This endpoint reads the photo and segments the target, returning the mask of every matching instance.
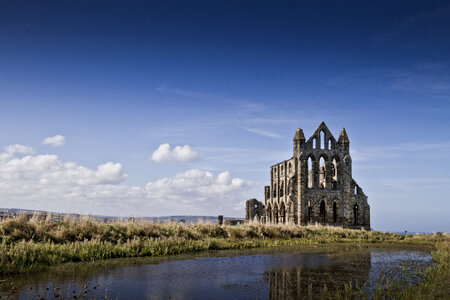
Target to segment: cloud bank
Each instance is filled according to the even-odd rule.
[[[64,145],[65,141],[65,137],[61,135],[56,135],[52,137],[48,137],[43,140],[42,144],[47,145],[49,145],[53,147],[59,147]]]
[[[123,183],[128,176],[120,163],[108,162],[99,165],[94,169],[83,166],[73,162],[65,162],[59,159],[57,155],[51,154],[36,154],[32,147],[20,145],[5,146],[0,156],[0,207],[12,207],[81,213],[85,214],[153,216],[181,214],[195,214],[210,215],[227,213],[232,214],[241,214],[242,208],[243,193],[253,187],[255,183],[238,178],[234,178],[226,171],[215,175],[210,172],[199,170],[189,170],[171,177],[158,179],[149,182],[143,186],[128,186]]]
[[[173,177],[160,179],[148,183],[145,188],[149,198],[163,206],[169,202],[177,206],[177,211],[193,211],[194,214],[200,213],[209,215],[214,214],[219,214],[221,211],[233,209],[231,210],[242,212],[244,206],[240,206],[242,198],[242,193],[255,185],[255,183],[238,178],[233,178],[228,171],[220,173],[215,177],[212,173],[194,169],[178,174]]]
[[[177,146],[171,151],[170,144],[166,143],[160,145],[153,153],[150,159],[158,163],[167,162],[189,162],[198,160],[202,157],[188,145],[182,146]]]

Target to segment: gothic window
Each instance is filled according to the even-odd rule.
[[[333,180],[337,180],[337,163],[336,158],[333,158],[332,165],[332,175],[331,173]]]
[[[357,191],[357,187],[355,184],[354,190],[354,194],[357,195],[358,189]]]
[[[320,131],[320,149],[325,149],[325,135],[324,131]]]
[[[283,181],[280,185],[280,187],[279,196],[282,197],[284,196],[284,183]]]
[[[308,185],[307,183],[308,188],[313,188],[313,181],[314,177],[313,170],[313,161],[311,157],[309,157],[307,162],[308,168],[308,175],[307,173]]]
[[[329,139],[328,142],[328,148],[327,146],[328,150],[331,150],[331,139]]]
[[[314,137],[312,142],[313,146],[313,149],[316,149],[317,147],[317,142],[315,137]]]
[[[277,189],[277,185],[275,183],[273,186],[273,198],[276,198],[277,192],[276,193]]]
[[[288,172],[291,173],[292,171],[292,165],[293,164],[289,163]]]
[[[327,188],[326,187],[326,162],[323,156],[322,158],[321,156],[320,161],[320,168],[319,185],[321,189]]]
[[[334,157],[332,163],[331,168],[332,186],[333,189],[337,189],[338,177],[337,175],[338,171],[337,167],[338,167],[337,161]]]

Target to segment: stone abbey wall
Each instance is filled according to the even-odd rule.
[[[264,214],[254,212],[252,208],[255,204],[256,199],[251,199],[252,205],[247,202],[246,215],[247,220],[254,220],[256,214],[260,222],[273,224],[288,223],[303,225],[319,223],[323,224],[341,226],[349,228],[361,228],[370,229],[370,208],[367,201],[367,197],[361,188],[352,177],[352,162],[350,154],[350,142],[344,127],[341,131],[337,141],[327,127],[323,121],[307,141],[305,138],[302,129],[297,129],[293,142],[293,156],[289,159],[271,166],[270,170],[271,176],[271,184],[265,187]]]

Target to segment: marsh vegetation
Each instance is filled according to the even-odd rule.
[[[380,286],[371,291],[374,298],[386,295],[403,298],[448,298],[450,294],[450,236],[444,233],[430,234],[400,234],[317,226],[303,227],[291,225],[270,226],[255,224],[248,224],[240,226],[221,226],[210,224],[183,225],[170,223],[128,222],[101,223],[87,217],[77,220],[68,219],[57,221],[35,217],[21,216],[17,218],[0,221],[0,272],[6,279],[10,274],[29,273],[69,262],[91,262],[114,258],[151,257],[163,257],[168,255],[194,253],[207,250],[244,249],[280,246],[331,244],[354,245],[419,245],[428,248],[433,260],[433,266],[421,271],[419,284],[400,285],[396,279],[388,276],[380,279]],[[333,295],[345,298],[363,297],[367,291],[361,286],[355,286],[352,281],[333,290]]]

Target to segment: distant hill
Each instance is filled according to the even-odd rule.
[[[100,221],[109,222],[121,220],[126,220],[133,219],[137,221],[143,220],[147,221],[163,223],[172,222],[191,224],[200,223],[217,223],[217,216],[203,216],[195,215],[197,216],[185,215],[164,216],[156,217],[124,217],[112,216],[92,215],[88,215],[91,217]],[[72,218],[77,219],[85,215],[70,213],[61,213],[51,212],[40,210],[35,210],[12,208],[0,208],[0,218],[17,216],[22,214],[31,215],[51,215],[52,219],[56,219],[69,217]],[[224,220],[235,220],[241,218],[229,217],[224,217]]]

